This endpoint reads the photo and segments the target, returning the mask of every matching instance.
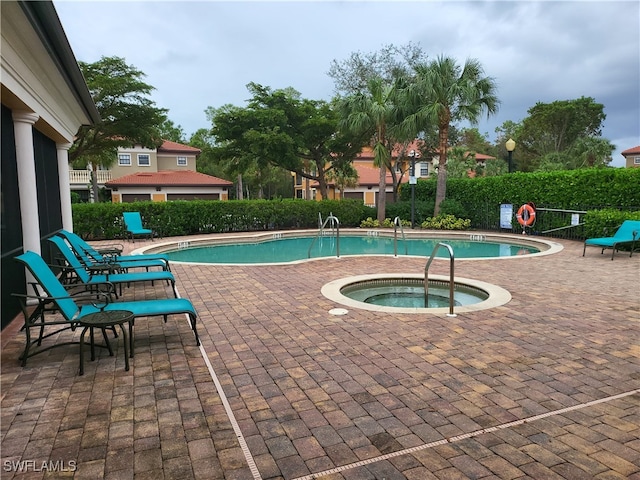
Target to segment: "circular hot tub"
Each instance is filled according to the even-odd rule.
[[[435,314],[450,313],[449,301],[450,283],[448,277],[437,275],[429,275],[429,298],[425,307],[424,275],[416,274],[378,274],[347,277],[327,283],[322,288],[322,294],[329,299],[347,307],[384,312],[407,313],[431,313]],[[508,303],[511,299],[510,292],[498,286],[476,280],[461,278],[454,278],[454,314],[469,312],[493,308]]]

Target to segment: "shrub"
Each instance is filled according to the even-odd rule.
[[[339,200],[311,201],[291,199],[273,200],[213,201],[198,200],[188,201],[78,204],[72,204],[74,226],[74,230],[85,238],[98,239],[125,238],[125,232],[122,217],[123,211],[140,211],[144,225],[154,229],[165,236],[179,236],[210,233],[311,228],[318,228],[319,213],[324,221],[331,213],[337,217],[342,227],[357,227],[364,217],[374,215],[375,210],[364,205],[361,201],[350,199]]]
[[[385,218],[384,223],[380,224],[379,220],[375,219],[368,217],[360,223],[360,228],[394,228],[394,222],[389,218]],[[401,219],[400,224],[404,227],[411,227],[411,221]]]
[[[421,227],[425,229],[450,230],[465,230],[470,228],[471,224],[471,220],[458,218],[453,215],[441,214],[435,217],[429,218],[422,223]]]

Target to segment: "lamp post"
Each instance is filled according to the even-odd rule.
[[[410,175],[409,182],[411,186],[411,228],[414,229],[415,227],[415,187],[416,183],[415,168],[415,160],[417,156],[415,150],[411,150],[408,154],[411,160],[410,163]]]
[[[512,138],[509,138],[509,139],[505,144],[508,154],[508,173],[512,173],[513,170],[512,165],[513,150],[515,149],[516,143]]]

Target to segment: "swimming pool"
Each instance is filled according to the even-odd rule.
[[[177,242],[158,250],[167,254],[171,261],[194,263],[234,264],[267,264],[288,263],[310,259],[336,257],[336,236],[296,235],[275,234],[263,235],[259,239],[249,236],[243,237],[211,239]],[[478,235],[466,233],[445,237],[423,236],[397,240],[396,246],[392,236],[371,232],[363,235],[361,231],[345,233],[341,232],[339,240],[340,256],[361,255],[394,255],[395,250],[399,256],[404,255],[428,257],[437,243],[444,242],[452,246],[456,259],[469,259],[504,258],[526,255],[538,254],[549,247],[544,244],[518,238],[514,236],[508,237]],[[447,253],[444,249],[440,249],[437,256],[447,257]]]

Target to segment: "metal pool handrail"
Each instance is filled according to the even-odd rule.
[[[424,270],[425,303],[427,303],[426,307],[428,307],[428,288],[429,282],[428,275],[428,271],[433,260],[439,248],[444,247],[448,250],[450,259],[450,269],[449,292],[449,312],[447,316],[455,317],[454,311],[454,253],[452,248],[450,245],[443,243],[438,243],[434,248]]]
[[[318,234],[314,238],[308,250],[308,258],[311,258],[311,252],[312,248],[316,241],[320,236],[324,234],[324,228],[329,222],[333,232],[335,228],[336,236],[336,256],[338,259],[340,255],[339,244],[339,220],[331,212],[328,217],[325,219],[324,223],[320,226]]]
[[[408,247],[407,247],[405,235],[403,227],[399,216],[394,217],[394,256],[397,256],[397,227],[400,226],[400,228],[405,247],[405,255],[408,255]]]

